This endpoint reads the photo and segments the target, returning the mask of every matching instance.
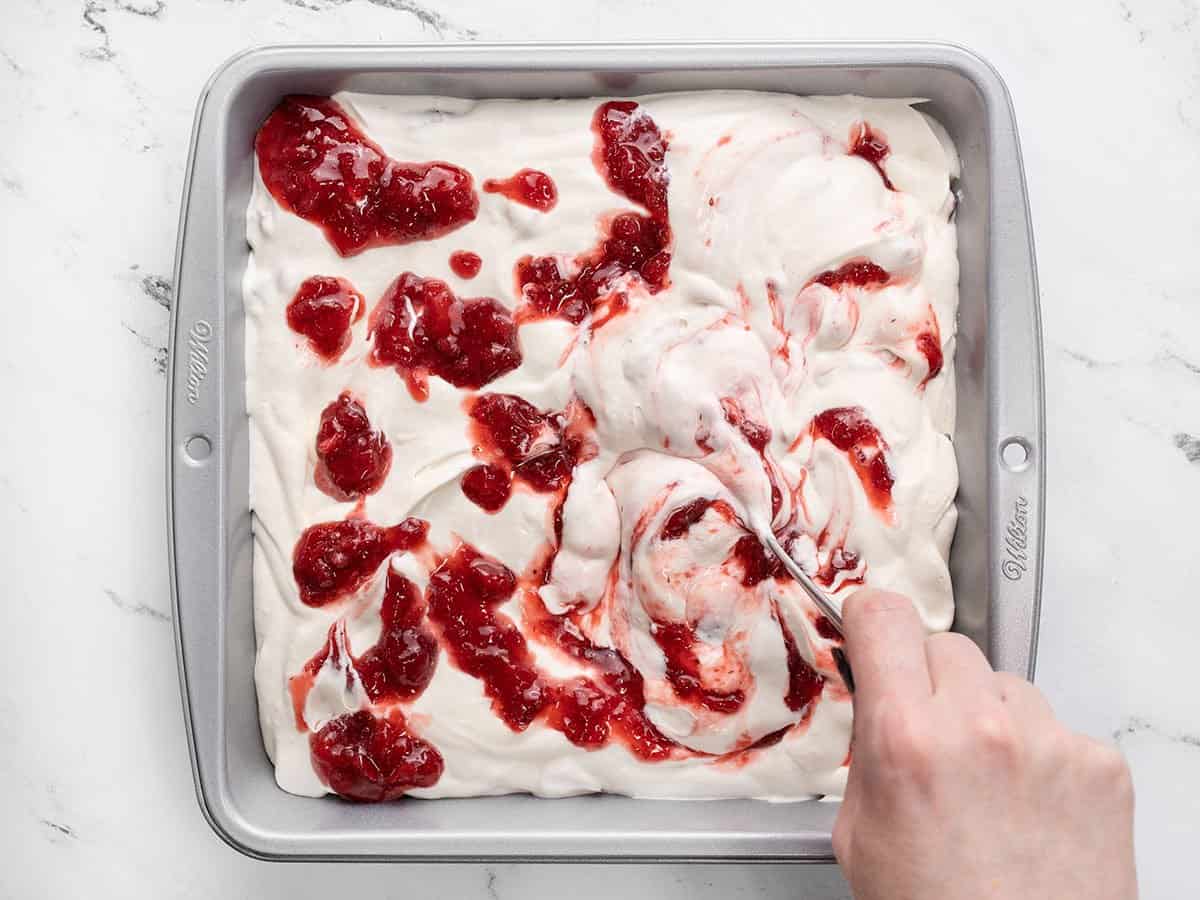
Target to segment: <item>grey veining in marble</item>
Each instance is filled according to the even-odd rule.
[[[273,866],[249,860],[226,848],[205,825],[194,798],[182,725],[168,608],[162,486],[163,372],[178,205],[195,98],[210,72],[231,53],[262,42],[613,39],[946,39],[972,46],[996,63],[1012,89],[1022,129],[1043,289],[1048,397],[1048,558],[1039,683],[1072,727],[1117,741],[1132,762],[1138,794],[1137,835],[1144,898],[1184,897],[1200,835],[1200,703],[1196,698],[1200,559],[1200,254],[1200,8],[1195,0],[1013,0],[1009,3],[872,0],[831,6],[770,0],[508,0],[6,0],[0,9],[0,255],[5,275],[0,383],[6,418],[0,441],[0,557],[6,564],[0,608],[6,639],[0,659],[0,847],[0,896],[26,898],[388,897],[539,898],[845,898],[849,890],[833,867]]]

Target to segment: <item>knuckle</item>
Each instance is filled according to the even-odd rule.
[[[1013,764],[1018,760],[1021,750],[1021,738],[1010,717],[1001,710],[984,710],[974,714],[968,724],[969,734],[972,746],[985,753],[994,760]]]
[[[846,606],[846,614],[858,617],[872,617],[890,614],[908,609],[911,605],[911,601],[899,594],[872,589],[864,589],[857,592],[848,599]]]
[[[1090,775],[1094,773],[1093,760],[1093,755],[1099,744],[1088,737],[1064,729],[1064,733],[1060,737],[1057,743],[1059,751],[1062,755],[1062,763],[1075,771]]]
[[[934,760],[934,745],[927,729],[921,728],[913,711],[899,704],[889,704],[879,716],[876,724],[878,745],[882,759],[889,769],[920,777],[932,772]]]
[[[1095,776],[1104,787],[1121,797],[1132,799],[1133,793],[1133,786],[1131,770],[1124,755],[1114,748],[1094,741],[1092,753],[1092,768]]]
[[[1115,747],[1090,737],[1067,733],[1062,741],[1070,756],[1067,762],[1073,770],[1079,773],[1083,783],[1094,796],[1107,798],[1126,811],[1132,810],[1134,799],[1134,787],[1131,769],[1125,756]]]
[[[954,632],[940,632],[931,636],[927,639],[929,643],[943,645],[944,649],[964,653],[979,652],[976,644],[965,635]]]
[[[1056,771],[1060,770],[1073,759],[1077,751],[1077,746],[1075,736],[1064,728],[1056,726],[1043,733],[1039,745],[1048,767]]]

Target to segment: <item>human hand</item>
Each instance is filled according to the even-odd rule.
[[[974,643],[959,634],[927,635],[911,603],[900,595],[864,589],[848,599],[844,611],[846,647],[856,681],[852,759],[846,793],[832,836],[835,853],[857,900],[1129,900],[1137,895],[1132,833],[1133,791],[1128,765],[1115,749],[1065,729],[1037,688],[1015,675],[994,672]]]

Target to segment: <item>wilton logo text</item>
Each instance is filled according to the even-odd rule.
[[[213,328],[206,320],[200,319],[194,323],[188,334],[187,345],[188,350],[187,363],[186,396],[188,402],[193,405],[197,404],[199,399],[199,390],[208,373],[209,367],[209,343],[213,334]]]
[[[1025,497],[1019,495],[1015,502],[1012,515],[1004,533],[1004,557],[1001,563],[1001,570],[1004,577],[1011,581],[1019,581],[1028,570],[1028,524],[1029,502]]]

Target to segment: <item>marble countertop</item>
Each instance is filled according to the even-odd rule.
[[[164,365],[176,221],[193,109],[200,86],[219,63],[238,49],[265,42],[611,39],[946,39],[973,47],[997,65],[1011,86],[1023,135],[1042,283],[1049,432],[1047,566],[1038,682],[1073,728],[1117,740],[1132,762],[1138,794],[1138,855],[1144,898],[1181,897],[1200,838],[1200,714],[1195,675],[1200,626],[1198,510],[1200,506],[1200,302],[1196,244],[1200,215],[1200,8],[1195,0],[1013,0],[1007,3],[866,0],[831,8],[776,0],[582,0],[575,2],[452,0],[8,0],[0,12],[0,252],[6,277],[0,387],[7,414],[0,446],[0,531],[6,563],[0,667],[0,780],[6,791],[0,811],[0,897],[207,897],[443,896],[534,900],[541,897],[842,898],[849,892],[834,867],[646,866],[625,867],[269,865],[237,855],[208,830],[195,801],[182,723],[170,623],[163,507]]]

